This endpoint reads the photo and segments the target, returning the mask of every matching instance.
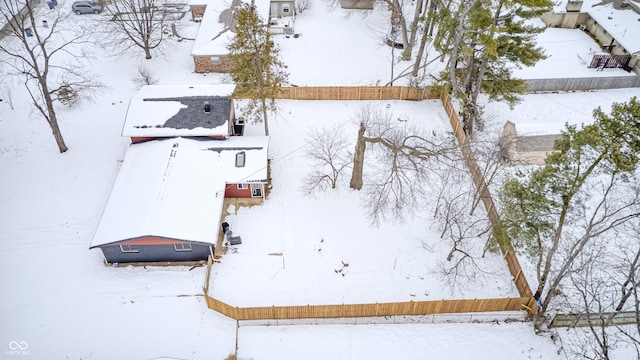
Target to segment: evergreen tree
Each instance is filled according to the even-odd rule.
[[[452,91],[453,96],[462,101],[463,125],[467,134],[471,135],[475,125],[481,125],[480,118],[481,114],[477,102],[480,91],[486,93],[492,101],[506,101],[513,105],[518,101],[518,94],[524,93],[526,86],[525,81],[513,78],[511,67],[531,66],[545,57],[542,49],[535,46],[535,35],[544,29],[531,25],[531,20],[550,10],[553,3],[549,0],[469,0],[458,3],[452,2],[449,7],[442,8],[439,17],[439,28],[434,42],[437,50],[449,57],[448,71],[442,74],[442,79]]]
[[[287,81],[288,75],[285,71],[286,67],[278,57],[279,50],[271,40],[267,25],[258,15],[254,1],[250,3],[244,3],[237,11],[235,15],[237,22],[235,30],[236,36],[234,40],[228,47],[229,55],[232,65],[230,72],[232,78],[236,85],[233,96],[237,98],[245,98],[250,100],[245,111],[245,116],[251,118],[257,122],[263,121],[265,126],[265,135],[269,135],[268,124],[268,112],[276,110],[275,99],[282,85]]]
[[[507,180],[500,195],[503,208],[504,224],[515,248],[519,249],[530,257],[536,265],[538,286],[534,294],[540,301],[543,315],[563,287],[571,286],[564,279],[585,267],[581,255],[599,241],[609,241],[605,238],[629,221],[640,217],[640,190],[637,186],[640,155],[640,103],[637,98],[632,98],[628,103],[614,104],[610,115],[605,114],[600,108],[594,111],[595,123],[579,128],[568,125],[561,139],[556,144],[554,153],[548,156],[545,166]],[[571,292],[564,288],[563,293]]]

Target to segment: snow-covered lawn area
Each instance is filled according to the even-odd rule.
[[[343,325],[266,327],[241,326],[236,340],[236,322],[208,309],[201,294],[206,269],[143,267],[106,268],[100,250],[87,250],[129,142],[120,135],[128,103],[135,90],[131,77],[138,63],[146,64],[162,84],[202,84],[228,81],[227,75],[195,75],[190,54],[192,43],[171,41],[171,47],[164,55],[145,62],[140,52],[117,57],[102,57],[89,64],[110,88],[93,102],[72,109],[60,108],[60,125],[70,151],[59,155],[47,124],[32,111],[21,82],[4,79],[0,89],[5,100],[0,105],[0,325],[0,358],[65,359],[223,359],[238,347],[240,358],[265,359],[421,359],[428,358],[557,359],[557,347],[548,338],[536,336],[528,323],[477,324]],[[350,121],[360,104],[340,102],[305,103],[282,102],[282,115],[272,122],[273,193],[261,208],[243,209],[229,219],[235,232],[244,238],[238,254],[226,254],[223,264],[215,264],[212,291],[235,305],[270,305],[276,302],[305,303],[409,300],[448,297],[447,288],[430,276],[441,242],[425,220],[429,212],[400,224],[386,223],[378,229],[367,227],[357,193],[342,188],[314,199],[302,197],[298,179],[307,167],[299,153],[309,126],[344,126],[343,131],[355,138],[355,129]],[[391,49],[381,44],[389,14],[379,10],[367,16],[363,11],[327,10],[325,2],[316,1],[313,8],[298,16],[296,28],[302,38],[278,39],[294,85],[383,85],[390,77]],[[591,98],[591,93],[530,95],[514,110],[522,120],[538,116],[555,125],[578,116],[587,119],[594,104],[628,100],[631,89]],[[387,102],[397,116],[411,116],[438,131],[447,129],[446,117],[435,101],[412,103]],[[468,287],[464,297],[515,296],[504,266],[505,273],[479,288]],[[532,115],[557,102],[558,110],[547,115]],[[334,272],[344,261],[350,263],[344,278]],[[191,22],[182,30],[187,37],[195,33],[197,26]],[[495,104],[496,117],[511,113]],[[92,16],[83,16],[72,21],[94,21]],[[15,354],[15,343],[29,346]],[[8,90],[12,95],[14,110],[6,99]],[[70,8],[68,0],[59,2],[63,8]]]
[[[593,123],[592,111],[600,106],[605,113],[609,113],[613,102],[625,102],[634,96],[640,96],[640,88],[621,89],[583,92],[551,93],[529,94],[522,96],[522,101],[511,110],[507,104],[503,103],[483,101],[485,118],[486,118],[487,132],[499,134],[506,121],[510,121],[516,124],[517,135],[535,135],[558,134],[565,129],[565,124],[577,125]]]
[[[226,218],[234,234],[242,236],[243,244],[237,247],[238,252],[225,254],[221,263],[214,265],[209,293],[214,297],[235,306],[252,306],[365,303],[419,300],[439,300],[445,298],[482,298],[519,297],[501,255],[488,256],[483,261],[483,269],[491,274],[463,289],[452,288],[438,274],[438,267],[450,250],[450,242],[441,239],[433,222],[435,198],[414,216],[382,223],[379,227],[373,226],[362,205],[361,193],[348,188],[350,172],[346,171],[338,189],[322,193],[315,197],[306,196],[301,178],[311,170],[308,159],[303,155],[308,129],[322,127],[342,132],[352,141],[351,150],[355,145],[357,125],[353,120],[363,106],[377,106],[380,111],[390,111],[407,126],[419,126],[428,134],[435,133],[443,137],[451,130],[440,100],[416,102],[281,101],[279,117],[270,124],[272,136],[270,150],[272,160],[271,171],[273,190],[262,206],[238,209],[237,214]]]

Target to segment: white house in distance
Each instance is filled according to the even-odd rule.
[[[196,73],[219,72],[228,72],[231,65],[227,56],[228,52],[227,47],[232,41],[234,37],[235,23],[234,13],[236,8],[242,4],[242,0],[191,0],[190,4],[193,20],[200,21],[200,28],[196,37],[191,54],[194,60],[195,69]],[[293,33],[293,21],[295,14],[295,0],[255,0],[258,15],[269,24],[269,28],[272,33]]]

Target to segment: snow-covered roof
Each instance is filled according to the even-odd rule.
[[[141,88],[131,99],[122,132],[122,136],[144,137],[167,136],[229,136],[229,124],[232,102],[230,97],[236,85],[228,84],[210,85],[148,85]],[[205,101],[209,103],[211,107],[210,112],[204,112]]]
[[[595,20],[625,48],[629,53],[634,54],[640,51],[640,19],[640,1],[636,0],[626,0],[626,7],[622,9],[615,9],[613,0],[584,0],[580,10],[587,13]],[[554,4],[554,12],[561,13],[566,12],[567,0],[560,0]]]
[[[217,56],[228,54],[227,46],[232,42],[235,35],[234,31],[234,23],[233,19],[234,9],[242,3],[242,0],[210,0],[201,2],[206,4],[206,9],[200,24],[200,28],[196,37],[192,51],[192,56]],[[255,4],[259,15],[265,22],[268,21],[270,6],[270,0],[256,0]]]
[[[226,140],[199,140],[180,138],[157,140],[130,145],[91,244],[91,248],[120,241],[147,236],[154,236],[188,241],[215,244],[219,227],[214,225],[220,220],[226,184],[267,180],[267,154],[269,138],[265,136],[242,137],[232,137]],[[236,154],[245,151],[245,167],[236,167]]]
[[[591,17],[595,20],[625,48],[629,53],[634,54],[640,52],[640,14],[629,6],[624,9],[615,9],[612,3],[601,5],[595,5],[586,9],[583,6],[583,10],[587,10]]]

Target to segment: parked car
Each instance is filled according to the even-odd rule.
[[[88,14],[90,13],[97,14],[103,11],[103,6],[97,3],[90,1],[77,1],[72,4],[72,11],[79,15],[82,14]]]

